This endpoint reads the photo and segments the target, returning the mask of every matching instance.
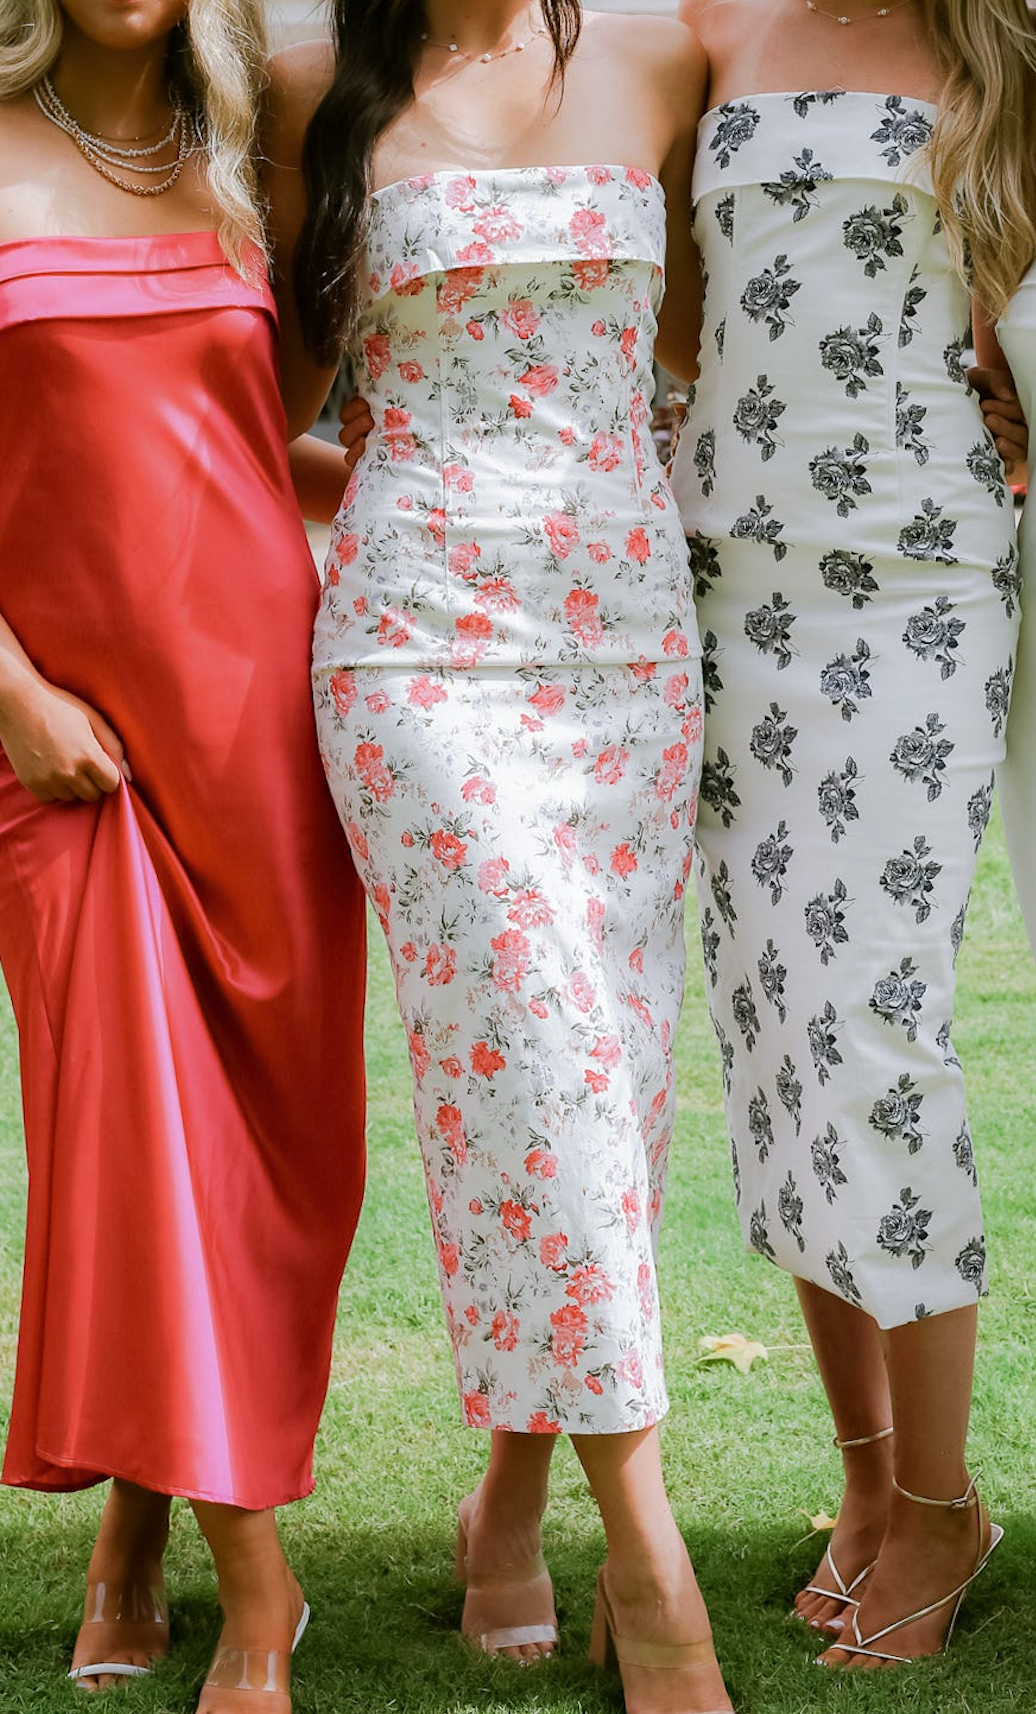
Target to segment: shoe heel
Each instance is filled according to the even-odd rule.
[[[595,1601],[588,1656],[591,1663],[602,1670],[616,1669],[618,1663],[611,1629],[602,1593],[598,1590]]]

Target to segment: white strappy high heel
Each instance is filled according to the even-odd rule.
[[[829,1589],[818,1583],[811,1583],[802,1590],[802,1594],[812,1594],[848,1605],[858,1605],[858,1598],[854,1596],[854,1591],[858,1590],[873,1570],[876,1561],[872,1561],[865,1566],[847,1583],[843,1577],[828,1546],[821,1562],[821,1569],[826,1559],[835,1588]],[[883,1441],[893,1435],[895,1428],[891,1425],[870,1435],[847,1439],[834,1438],[833,1444],[840,1451],[863,1447]]]
[[[988,1544],[984,1544],[983,1520],[978,1516],[979,1539],[974,1567],[968,1577],[942,1598],[887,1625],[865,1637],[861,1634],[857,1611],[852,1612],[851,1623],[855,1642],[837,1641],[831,1646],[848,1654],[864,1656],[898,1664],[909,1664],[932,1656],[904,1656],[873,1646],[913,1623],[943,1608],[950,1608],[950,1617],[940,1648],[931,1653],[942,1653],[948,1648],[959,1612],[967,1591],[985,1568],[993,1552],[1003,1538],[1004,1532],[1001,1526],[990,1523]],[[951,1500],[934,1499],[909,1492],[893,1479],[893,1485],[898,1493],[913,1503],[955,1510],[978,1508],[979,1502],[973,1477],[962,1496]],[[827,1661],[818,1660],[818,1665],[831,1666]]]

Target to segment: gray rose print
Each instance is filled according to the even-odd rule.
[[[790,610],[790,605],[779,592],[773,592],[770,603],[747,612],[744,622],[745,635],[763,655],[772,655],[776,658],[778,670],[784,669],[792,658],[791,629],[795,622],[795,615]]]
[[[717,325],[714,332],[714,338],[719,358],[722,361],[724,354],[724,348],[726,324],[725,316]]]
[[[947,759],[955,747],[952,741],[940,736],[945,730],[945,725],[936,714],[928,714],[924,727],[917,725],[912,731],[899,737],[890,755],[894,768],[908,781],[922,783],[926,788],[928,800],[933,802],[941,795],[943,788],[942,775],[945,771]]]
[[[869,451],[869,443],[862,434],[857,433],[851,446],[841,449],[830,446],[810,460],[809,468],[813,487],[835,505],[839,516],[845,518],[856,508],[858,498],[872,492],[863,458]]]
[[[851,600],[853,608],[858,610],[868,603],[872,595],[879,591],[879,585],[873,576],[873,565],[860,553],[844,549],[835,549],[827,553],[819,563],[819,568],[824,585],[832,592],[843,595]]]
[[[871,134],[871,139],[882,146],[880,152],[890,166],[898,167],[903,160],[925,146],[932,134],[932,124],[921,111],[907,108],[903,96],[895,95],[887,98],[885,105],[885,115],[878,129]]]
[[[700,481],[703,496],[710,497],[714,489],[716,472],[715,465],[716,439],[715,430],[707,429],[699,436],[694,453],[694,465]]]
[[[787,1052],[776,1074],[775,1084],[778,1097],[794,1124],[796,1135],[800,1134],[802,1118],[801,1109],[802,1085],[798,1078],[796,1068]]]
[[[917,321],[917,315],[920,306],[927,296],[927,291],[916,283],[920,269],[915,265],[912,271],[910,284],[904,296],[898,340],[901,349],[910,345],[916,333],[921,332]]]
[[[889,207],[879,210],[875,205],[868,205],[843,222],[843,245],[862,263],[865,276],[872,279],[887,268],[887,258],[901,257],[904,253],[901,241],[904,220],[908,214],[908,205],[903,195],[897,194]]]
[[[725,749],[718,747],[714,758],[709,758],[703,763],[700,786],[700,796],[727,829],[735,819],[734,810],[741,806],[741,799],[734,786],[735,769]]]
[[[912,851],[904,849],[901,854],[888,860],[881,877],[880,886],[893,903],[904,905],[915,912],[915,921],[920,924],[926,921],[931,911],[931,897],[936,879],[942,871],[942,865],[931,859],[931,848],[921,834],[914,838]]]
[[[975,1288],[977,1295],[981,1295],[984,1281],[986,1264],[986,1249],[983,1235],[971,1238],[955,1259],[955,1266],[964,1281]]]
[[[944,349],[943,359],[947,374],[951,381],[966,387],[968,383],[962,360],[963,353],[968,349],[968,334],[963,334],[950,341]]]
[[[717,911],[720,918],[726,926],[732,938],[734,937],[734,925],[737,920],[737,914],[733,904],[730,887],[730,876],[727,864],[723,861],[711,878],[710,885]]]
[[[792,1174],[789,1170],[786,1180],[778,1192],[778,1213],[782,1223],[789,1234],[796,1242],[801,1253],[805,1251],[805,1241],[802,1234],[801,1225],[804,1205],[802,1199],[797,1193],[797,1188]]]
[[[699,534],[689,536],[687,545],[695,598],[701,601],[711,590],[714,582],[721,578],[722,570],[719,555],[714,540]]]
[[[714,1018],[714,1026],[720,1053],[722,1078],[725,1095],[729,1095],[731,1090],[732,1072],[734,1061],[734,1049],[718,1020]]]
[[[762,1088],[757,1088],[755,1095],[749,1100],[748,1111],[748,1120],[749,1130],[756,1148],[760,1163],[765,1162],[774,1142],[772,1123],[766,1096]]]
[[[801,288],[801,282],[790,277],[791,269],[786,252],[775,257],[774,264],[749,280],[739,302],[745,314],[755,323],[763,322],[768,326],[770,342],[775,341],[783,334],[791,318],[787,314],[792,298]]]
[[[923,435],[924,420],[927,413],[927,407],[911,403],[908,391],[897,380],[896,399],[896,419],[895,428],[897,445],[913,455],[917,464],[922,467],[929,461],[930,448]]]
[[[841,1168],[839,1151],[843,1145],[833,1124],[828,1122],[823,1136],[816,1136],[811,1145],[811,1162],[813,1171],[821,1186],[828,1204],[833,1205],[836,1199],[838,1187],[845,1185],[848,1181]]]
[[[950,938],[954,967],[956,965],[960,950],[963,943],[967,910],[967,901],[960,908],[951,925],[950,932]]]
[[[712,987],[715,988],[718,980],[718,967],[717,956],[720,943],[720,935],[715,926],[715,920],[710,907],[706,906],[701,916],[701,936],[704,964]]]
[[[894,1257],[908,1257],[915,1270],[923,1264],[927,1247],[928,1228],[933,1216],[932,1211],[919,1207],[919,1199],[908,1186],[900,1190],[900,1200],[881,1220],[877,1235],[877,1244]]]
[[[818,893],[806,903],[804,911],[806,933],[818,951],[821,964],[826,967],[836,956],[836,946],[848,943],[849,937],[845,924],[844,906],[847,902],[847,890],[843,881],[837,877],[830,893]]]
[[[994,777],[991,776],[990,782],[976,790],[968,800],[967,811],[968,825],[973,837],[976,852],[981,845],[991,814],[994,785]]]
[[[774,391],[765,374],[761,374],[752,388],[738,400],[733,416],[733,425],[744,440],[759,447],[761,459],[764,463],[771,459],[780,443],[775,431],[780,418],[786,409],[786,404],[773,398]]]
[[[845,767],[840,772],[831,772],[823,778],[818,787],[818,809],[828,828],[832,843],[838,844],[846,832],[846,823],[859,819],[854,782],[858,774],[857,764],[851,756],[846,759]]]
[[[763,182],[762,191],[778,206],[790,206],[794,209],[793,220],[796,224],[801,222],[818,203],[815,193],[818,184],[832,181],[832,176],[815,157],[812,149],[805,148],[794,159],[794,167],[781,173],[778,181]]]
[[[987,432],[984,438],[976,442],[968,452],[966,462],[971,475],[977,483],[993,496],[998,506],[1004,506],[1008,491],[1004,478],[1004,467],[992,437]]]
[[[991,718],[994,736],[1000,737],[1006,722],[1009,709],[1014,666],[1013,658],[1009,658],[1007,666],[996,670],[990,675],[985,684],[985,704]]]
[[[786,822],[782,819],[778,824],[775,833],[764,838],[757,846],[751,861],[752,873],[760,886],[769,888],[773,905],[777,905],[783,895],[785,877],[794,852],[793,848],[787,841],[788,830]]]
[[[886,1023],[895,1026],[898,1022],[904,1028],[907,1040],[913,1042],[917,1037],[917,1022],[922,1009],[922,1001],[927,990],[927,984],[916,979],[917,968],[908,954],[901,961],[898,971],[894,970],[876,983],[868,1006]]]
[[[840,1242],[837,1249],[828,1253],[825,1259],[825,1264],[836,1290],[845,1298],[858,1307],[862,1307],[862,1299],[853,1277],[847,1252],[844,1243]]]
[[[719,106],[719,122],[716,126],[708,148],[716,155],[717,164],[723,169],[729,167],[733,154],[752,139],[760,121],[760,113],[746,102],[729,102]]]
[[[839,654],[821,670],[820,691],[839,709],[843,721],[850,722],[859,711],[860,702],[871,698],[872,694],[868,664],[871,658],[871,652],[866,640],[859,638],[853,655]]]
[[[945,680],[953,676],[961,659],[954,653],[958,648],[959,639],[967,627],[963,621],[954,617],[954,604],[943,594],[909,618],[901,639],[920,660],[933,661],[939,665],[941,678]]]
[[[929,560],[946,565],[958,564],[957,558],[952,552],[953,540],[957,527],[957,521],[943,518],[943,507],[938,505],[929,497],[922,501],[922,512],[915,514],[913,521],[901,529],[898,540],[898,551],[906,557],[921,560]]]
[[[732,1138],[730,1144],[730,1161],[735,1200],[735,1204],[740,1207],[742,1196],[742,1184],[740,1164],[736,1146]]]
[[[731,1001],[732,1015],[744,1039],[746,1048],[750,1053],[754,1049],[760,1028],[757,1010],[750,983],[747,979],[733,990]]]
[[[768,1225],[765,1206],[765,1200],[750,1216],[749,1231],[749,1244],[751,1249],[773,1260],[777,1259],[776,1254],[769,1240]]]
[[[707,713],[714,707],[716,699],[723,689],[723,681],[719,674],[717,659],[719,652],[718,640],[715,633],[708,628],[702,635],[702,676],[705,713]]]
[[[921,1110],[923,1099],[909,1075],[902,1073],[895,1087],[891,1088],[873,1104],[868,1123],[882,1136],[891,1141],[905,1142],[909,1154],[916,1154],[923,1145],[925,1134],[921,1124]]]
[[[782,1023],[786,1021],[785,987],[787,975],[787,968],[780,960],[780,956],[772,937],[768,937],[765,949],[756,962],[760,984],[765,998],[775,1008],[778,1018]]]
[[[878,340],[883,334],[883,323],[872,311],[865,326],[855,330],[849,326],[843,326],[824,336],[819,342],[821,365],[845,386],[846,395],[854,400],[867,390],[867,380],[883,375],[884,371],[878,357],[879,349]]]
[[[781,709],[776,702],[771,702],[769,714],[752,728],[749,747],[752,755],[765,769],[778,771],[786,788],[792,784],[794,773],[791,763],[791,756],[794,742],[798,735],[798,729],[790,725],[786,711]]]
[[[961,1063],[952,1046],[951,1038],[952,1020],[947,1020],[940,1028],[936,1036],[936,1042],[943,1054],[943,1062],[946,1066],[961,1070]]]
[[[715,217],[720,231],[728,242],[733,242],[735,198],[733,193],[729,193],[718,201],[715,207]]]
[[[957,1165],[971,1181],[973,1186],[977,1186],[978,1180],[974,1157],[972,1138],[966,1121],[964,1121],[953,1146],[954,1159]]]
[[[830,1079],[832,1067],[843,1064],[842,1056],[837,1048],[836,1033],[841,1026],[831,1002],[827,1000],[821,1013],[813,1016],[807,1024],[807,1036],[814,1065],[819,1083],[823,1086]]]
[[[999,558],[992,574],[993,583],[1004,605],[1007,618],[1012,617],[1019,602],[1021,586],[1018,553],[1012,546],[1006,554]]]
[[[822,91],[808,91],[790,96],[797,117],[804,119],[808,117],[812,109],[818,104],[823,107],[828,107],[845,96],[846,92],[842,90],[826,90]]]
[[[756,499],[755,507],[737,518],[730,531],[731,538],[738,540],[750,539],[771,547],[776,561],[780,562],[787,554],[787,545],[778,539],[784,528],[783,523],[771,516],[773,508],[760,494]]]

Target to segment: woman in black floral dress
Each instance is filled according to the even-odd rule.
[[[961,1070],[951,1042],[955,963],[1007,713],[1018,619],[1014,519],[1000,459],[961,368],[969,332],[969,297],[953,266],[924,163],[944,70],[934,43],[953,49],[953,0],[856,1],[849,21],[801,0],[686,0],[684,12],[710,53],[712,105],[699,130],[694,221],[706,277],[701,373],[676,462],[675,484],[690,529],[709,697],[699,833],[702,922],[709,996],[722,1055],[737,1193],[748,1244],[795,1275],[846,1456],[847,1503],[816,1582],[798,1601],[803,1618],[843,1639],[824,1662],[865,1668],[936,1652],[946,1643],[960,1595],[998,1540],[963,1466],[978,1297],[985,1288],[985,1242]]]

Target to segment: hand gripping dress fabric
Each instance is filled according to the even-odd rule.
[[[315,642],[316,717],[328,778],[362,878],[386,933],[413,1067],[416,1119],[464,1417],[471,1425],[527,1431],[622,1432],[653,1424],[666,1409],[654,1254],[673,1119],[672,1045],[684,986],[683,917],[701,744],[699,654],[680,519],[649,435],[651,356],[665,251],[662,187],[646,174],[618,167],[535,168],[423,176],[375,194],[369,237],[369,292],[353,355],[377,424],[334,528]]]
[[[699,832],[702,929],[710,1004],[722,1056],[737,1194],[747,1244],[785,1269],[840,1295],[888,1327],[973,1303],[986,1284],[985,1236],[961,1070],[951,1042],[956,964],[976,857],[990,811],[994,768],[1003,755],[1018,619],[1019,578],[1011,502],[1000,461],[961,368],[970,318],[967,294],[953,272],[922,160],[935,109],[904,97],[830,91],[745,97],[710,112],[700,124],[694,224],[707,275],[702,371],[681,440],[674,481],[689,530],[705,661],[707,741]]]
[[[307,654],[319,587],[288,475],[271,296],[231,270],[211,232],[142,239],[47,239],[0,245],[0,610],[45,678],[97,706],[123,739],[134,777],[96,804],[41,803],[22,787],[0,752],[0,956],[19,1027],[29,1187],[24,1293],[5,1482],[40,1488],[76,1488],[115,1474],[153,1490],[261,1509],[309,1492],[315,1431],[326,1389],[338,1286],[358,1214],[363,1174],[363,901],[322,778],[312,713]]]
[[[1019,531],[1022,614],[1014,684],[1006,734],[1006,754],[998,773],[998,785],[1008,849],[1015,883],[1031,946],[1036,955],[1036,700],[1036,524],[1027,499]],[[1032,267],[1022,281],[996,331],[1010,366],[1028,423],[1036,423],[1036,268]],[[1036,493],[1036,443],[1030,438],[1028,494]]]

